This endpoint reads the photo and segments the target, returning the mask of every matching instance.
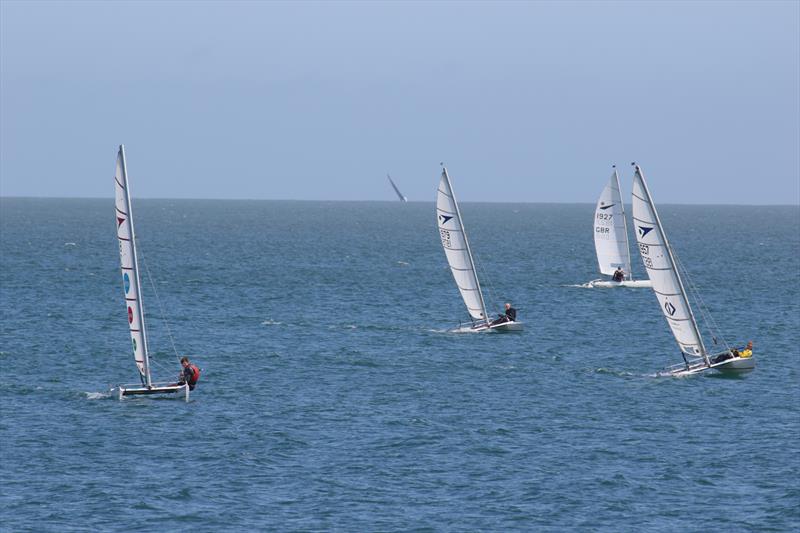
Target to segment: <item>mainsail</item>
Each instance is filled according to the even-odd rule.
[[[630,261],[627,227],[617,171],[615,170],[608,183],[602,192],[597,204],[594,219],[594,240],[600,272],[605,275],[613,275],[617,267],[621,267],[629,278],[632,272]]]
[[[683,354],[693,357],[703,357],[709,365],[707,353],[671,250],[641,170],[636,164],[632,192],[633,217],[640,253],[662,311]]]
[[[134,358],[141,375],[142,382],[149,387],[151,383],[147,342],[146,337],[139,271],[137,256],[128,182],[125,159],[124,146],[120,145],[116,165],[115,178],[115,189],[117,232],[119,247],[124,293],[127,306],[127,317],[129,324]]]
[[[390,183],[397,195],[399,199],[403,202],[408,202],[407,197],[402,194],[388,173],[387,177]]]
[[[485,305],[474,263],[456,199],[450,181],[446,168],[443,168],[442,174],[437,194],[437,221],[443,247],[452,273],[470,315],[475,320],[488,322]]]

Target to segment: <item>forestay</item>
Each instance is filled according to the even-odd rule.
[[[623,268],[627,276],[631,275],[630,257],[628,240],[627,227],[616,168],[608,183],[602,192],[596,207],[594,225],[594,239],[599,269],[602,274],[612,276],[618,267]]]
[[[117,233],[119,247],[124,294],[127,306],[127,313],[132,343],[133,354],[143,382],[147,386],[151,385],[142,300],[140,286],[139,268],[136,253],[135,236],[132,218],[130,197],[125,160],[124,147],[120,146],[116,163],[115,180],[115,190]]]
[[[663,313],[682,352],[689,356],[707,358],[706,351],[679,274],[676,268],[676,263],[642,173],[640,167],[636,164],[632,192],[633,217],[640,254]]]
[[[437,221],[442,244],[453,276],[472,319],[482,321],[487,321],[487,313],[474,263],[456,199],[451,184],[446,168],[444,167],[437,193]]]

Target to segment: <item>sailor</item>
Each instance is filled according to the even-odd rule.
[[[743,350],[739,353],[739,357],[744,358],[748,358],[752,356],[753,344],[750,340]]]
[[[625,274],[622,268],[618,266],[616,270],[613,274],[613,278],[612,276],[613,281],[618,282],[623,282],[625,278]]]
[[[517,312],[511,305],[510,303],[505,303],[505,314],[500,314],[498,318],[491,323],[491,325],[495,325],[515,321]]]
[[[180,361],[182,367],[182,371],[179,380],[179,384],[187,384],[190,390],[194,390],[200,376],[200,370],[195,364],[191,363],[188,357],[184,356]]]

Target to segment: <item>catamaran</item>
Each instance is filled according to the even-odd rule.
[[[407,197],[402,194],[388,173],[387,172],[387,177],[391,185],[398,197],[400,201],[404,202],[408,201]]]
[[[602,288],[631,287],[651,287],[651,280],[633,280],[628,238],[628,231],[618,174],[614,165],[614,171],[608,183],[603,190],[597,203],[594,218],[594,241],[600,274],[612,276],[617,268],[622,268],[628,279],[617,281],[602,279],[590,281],[586,286]]]
[[[189,396],[189,385],[174,383],[154,383],[151,376],[151,360],[148,348],[138,260],[137,255],[124,147],[120,145],[116,163],[115,179],[115,207],[123,286],[134,360],[140,375],[141,384],[125,384],[114,387],[111,392],[121,400],[125,396],[182,393],[188,402]]]
[[[493,331],[497,332],[520,331],[524,328],[520,321],[491,321],[488,316],[484,299],[476,271],[475,265],[456,199],[447,170],[444,166],[438,188],[436,206],[438,227],[443,248],[456,283],[471,319],[471,324],[461,325],[455,331]]]
[[[742,352],[732,348],[722,339],[725,350],[710,355],[705,345],[677,264],[674,253],[668,241],[640,167],[633,163],[635,170],[632,193],[633,217],[641,257],[650,279],[661,310],[680,349],[684,362],[667,368],[666,374],[680,376],[696,374],[712,369],[727,372],[746,372],[755,368],[755,362],[750,349]],[[700,309],[709,325],[713,325],[710,316],[701,304]],[[714,343],[722,337],[714,335]]]

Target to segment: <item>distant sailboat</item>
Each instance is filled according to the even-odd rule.
[[[650,279],[661,310],[681,351],[685,363],[666,368],[669,374],[678,376],[695,374],[711,369],[729,372],[742,372],[751,370],[756,366],[752,356],[742,357],[725,343],[726,350],[715,354],[709,354],[705,346],[671,247],[667,239],[640,167],[634,163],[635,172],[632,192],[633,218],[641,257]]]
[[[618,173],[614,166],[614,171],[608,183],[603,190],[597,204],[594,216],[594,241],[600,274],[612,276],[617,268],[622,268],[627,279],[619,281],[600,279],[589,282],[587,286],[603,288],[630,287],[651,287],[651,282],[647,280],[633,280],[632,273],[628,237],[627,223],[621,196]]]
[[[408,201],[407,197],[402,194],[388,173],[387,172],[387,177],[391,185],[398,197],[400,201],[404,202]]]
[[[462,328],[458,331],[521,331],[523,327],[522,323],[517,321],[511,321],[500,324],[493,324],[489,319],[474,262],[465,231],[458,206],[446,168],[443,167],[441,178],[437,193],[437,221],[442,245],[454,278],[471,318],[472,325]]]
[[[154,383],[151,376],[150,357],[148,349],[138,262],[126,165],[124,148],[121,144],[117,158],[115,176],[116,202],[115,209],[116,213],[117,229],[124,294],[125,298],[134,359],[140,375],[141,384],[127,385],[119,385],[111,390],[121,400],[123,396],[144,395],[172,393],[183,393],[187,402],[189,397],[189,385],[173,383]]]

